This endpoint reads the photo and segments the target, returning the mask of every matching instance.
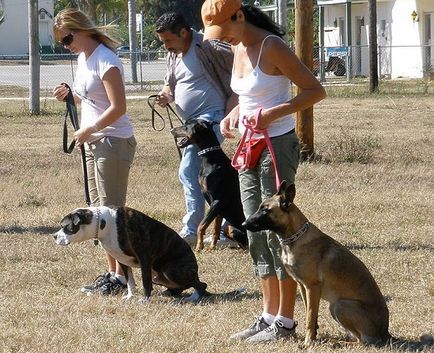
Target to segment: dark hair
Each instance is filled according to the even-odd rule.
[[[284,29],[270,18],[268,15],[258,8],[252,5],[242,5],[241,9],[243,12],[247,22],[257,27],[261,28],[274,34],[282,38],[286,33]],[[234,22],[236,19],[236,13],[231,18]]]
[[[186,22],[184,18],[181,14],[173,12],[168,12],[159,17],[156,22],[156,32],[159,33],[169,31],[177,35],[179,35],[183,28],[190,32],[191,30],[190,25]]]

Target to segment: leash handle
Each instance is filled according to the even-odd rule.
[[[255,110],[254,119],[253,124],[248,121],[246,116],[243,116],[242,120],[242,124],[245,126],[245,130],[239,145],[234,156],[233,161],[236,161],[241,152],[243,146],[247,138],[248,133],[249,135],[250,140],[254,134],[263,134],[268,149],[271,155],[274,169],[276,186],[276,189],[278,189],[280,185],[280,180],[277,168],[277,164],[274,149],[271,142],[267,129],[260,129],[257,127],[259,119],[262,110],[263,109],[259,108]],[[251,157],[249,153],[246,156],[247,161],[249,162]]]
[[[155,105],[158,94],[154,95],[150,95],[147,100],[147,104],[151,109],[151,122],[152,128],[156,131],[163,131],[165,128],[165,118],[156,110]],[[182,120],[179,117],[175,111],[168,103],[165,108],[167,117],[169,121],[170,128],[173,129],[174,126],[171,115],[172,113],[176,117],[181,124],[183,124]],[[175,144],[177,149],[180,160],[182,159],[182,153],[177,143],[177,138],[173,136]],[[157,129],[155,121],[157,115],[162,122],[162,127]]]
[[[69,85],[62,83],[68,89],[68,93],[64,100],[66,104],[66,110],[64,119],[63,134],[63,151],[68,154],[71,154],[74,149],[76,143],[74,139],[71,142],[68,148],[68,141],[67,143],[68,138],[67,121],[69,115],[72,126],[76,132],[79,128],[78,116],[72,91]]]
[[[65,83],[63,83],[68,89],[68,93],[64,100],[66,104],[66,111],[64,120],[63,139],[63,151],[68,154],[71,154],[74,149],[75,145],[75,140],[72,141],[68,147],[67,139],[68,139],[67,125],[67,121],[68,115],[75,132],[80,128],[79,125],[78,116],[73,94],[70,86]],[[85,150],[84,145],[80,146],[84,185],[85,201],[88,206],[92,205],[91,204],[88,181],[88,174],[86,160]]]

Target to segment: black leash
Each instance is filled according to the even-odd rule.
[[[156,131],[160,131],[164,130],[166,124],[165,119],[156,109],[155,107],[157,95],[149,96],[147,101],[148,105],[151,109],[151,120],[152,128]],[[174,127],[172,119],[172,114],[176,117],[181,124],[183,124],[182,120],[179,117],[172,107],[167,103],[166,108],[166,113],[169,123],[171,129]],[[157,116],[162,120],[162,127],[157,129],[155,121]],[[177,140],[174,136],[175,145],[177,149],[180,159],[182,158],[182,154],[180,149],[177,143]]]
[[[68,154],[71,154],[74,149],[75,145],[75,139],[70,143],[68,148],[68,138],[67,121],[69,115],[72,126],[76,132],[79,128],[78,115],[72,91],[70,87],[66,83],[62,83],[69,89],[67,97],[64,100],[66,104],[66,110],[64,122],[63,137],[63,151]],[[84,145],[80,145],[82,165],[84,183],[85,201],[88,206],[91,205],[88,182],[88,177],[86,161],[85,150]]]

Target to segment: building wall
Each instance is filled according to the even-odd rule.
[[[5,17],[4,21],[0,26],[0,55],[26,55],[29,51],[28,46],[29,39],[28,32],[28,0],[3,0]],[[53,40],[52,28],[53,24],[53,20],[48,16],[41,13],[39,17],[45,17],[45,19],[40,19],[39,24],[40,44],[43,46],[50,46]],[[53,16],[54,9],[54,0],[38,0],[39,9],[44,9]]]
[[[379,66],[380,74],[393,78],[404,77],[422,77],[427,63],[434,67],[434,48],[422,47],[426,44],[434,44],[434,0],[379,0],[377,4],[377,40],[379,47]],[[369,72],[368,42],[369,34],[369,16],[367,3],[354,3],[351,8],[352,34],[352,61],[353,75],[367,76]],[[342,32],[346,27],[341,25],[345,17],[345,4],[334,4],[325,6],[324,16],[325,30],[325,46],[345,46],[345,36]],[[414,10],[418,15],[418,21],[413,21],[411,15]],[[429,16],[431,24],[430,29],[427,29],[427,20],[425,16]]]

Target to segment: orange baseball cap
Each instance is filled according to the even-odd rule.
[[[225,31],[227,25],[227,21],[241,8],[242,0],[206,0],[202,6],[201,13],[202,19],[204,26],[204,39],[219,39]]]

